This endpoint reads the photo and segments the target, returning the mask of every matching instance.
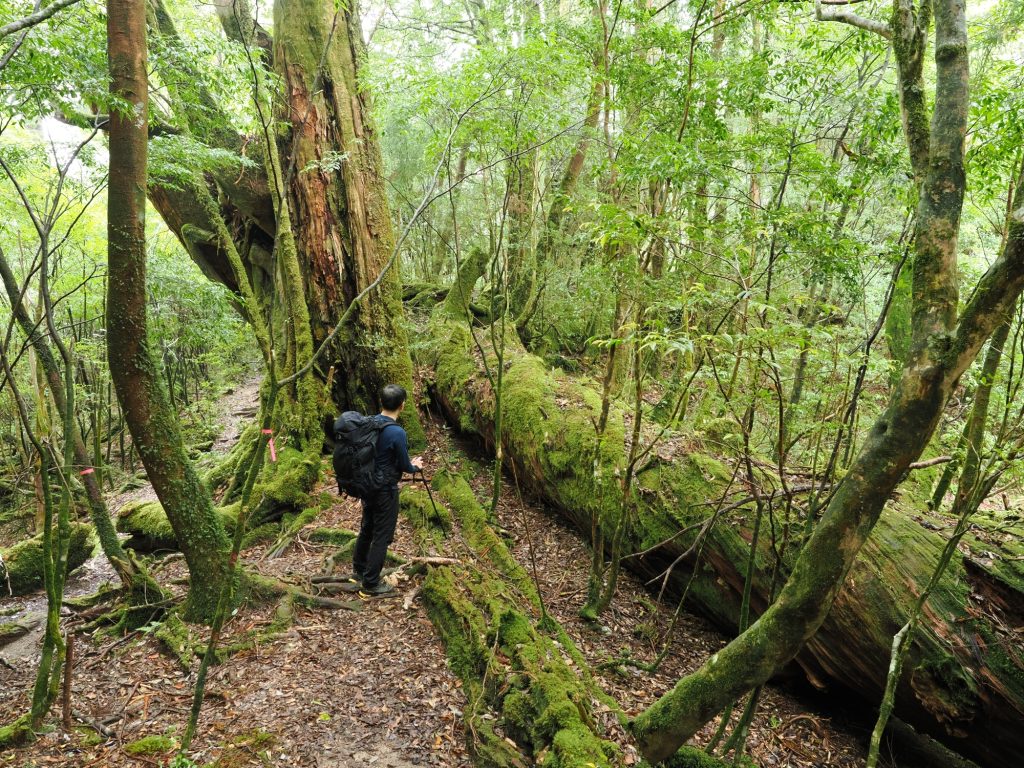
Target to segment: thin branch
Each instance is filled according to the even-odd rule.
[[[28,28],[24,29],[19,37],[4,54],[0,59],[0,71],[4,70],[25,41],[30,31]],[[35,12],[39,11],[41,4],[41,0],[36,0],[33,10]]]
[[[35,26],[51,17],[61,10],[70,6],[78,2],[80,0],[57,0],[53,4],[28,16],[10,23],[0,28],[0,39],[19,31],[25,29]]]
[[[908,468],[911,470],[926,468],[940,464],[946,463],[952,460],[952,456],[944,455],[925,460],[911,463]]]
[[[875,20],[863,17],[844,8],[825,8],[822,0],[816,0],[815,14],[818,21],[832,21],[842,23],[875,33],[889,41],[892,37],[892,30],[888,24]],[[826,3],[830,5],[837,5],[837,3]]]

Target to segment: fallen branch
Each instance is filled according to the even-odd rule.
[[[109,728],[102,723],[87,716],[78,711],[74,711],[73,716],[75,720],[91,728],[106,739],[110,739],[115,736],[114,731]]]

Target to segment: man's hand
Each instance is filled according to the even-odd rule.
[[[423,464],[422,460],[422,456],[418,456],[411,458],[410,462],[417,472],[422,472]]]

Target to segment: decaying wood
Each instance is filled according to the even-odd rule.
[[[1024,654],[1018,651],[1024,620],[1024,569],[1011,559],[1020,553],[1011,540],[1001,537],[972,545],[977,554],[958,557],[929,605],[902,681],[896,709],[901,718],[961,752],[995,764],[1010,764],[1024,748],[1024,731],[1018,727],[1024,711]],[[581,530],[589,532],[595,519],[606,525],[615,518],[601,502],[607,495],[595,477],[595,466],[609,475],[624,461],[622,413],[613,409],[610,436],[599,445],[592,424],[601,400],[597,393],[551,371],[541,360],[528,354],[510,337],[506,344],[504,458],[521,485],[554,506]],[[892,636],[902,625],[916,593],[931,574],[944,540],[891,504],[882,511],[873,535],[866,540],[824,623],[794,660],[816,687],[855,691],[875,705],[883,688]],[[646,555],[628,558],[626,565],[647,579],[658,577],[694,545],[730,475],[713,457],[696,452],[655,462],[637,476],[637,507],[627,549]],[[460,429],[476,433],[485,445],[493,447],[494,398],[477,344],[470,338],[467,321],[439,307],[433,319],[427,361],[435,367],[430,383],[435,402]],[[751,533],[749,509],[736,509],[725,523],[710,528],[703,548],[684,557],[669,579],[669,593],[679,595],[693,576],[689,597],[692,605],[724,627],[736,628]],[[751,602],[755,616],[765,610],[773,553],[763,542]]]

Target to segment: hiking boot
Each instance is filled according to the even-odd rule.
[[[363,575],[356,571],[352,571],[345,577],[344,581],[350,583],[357,584],[361,584],[363,580]]]
[[[360,597],[385,597],[397,595],[398,591],[389,583],[382,581],[376,585],[371,587],[364,586],[359,593]]]

